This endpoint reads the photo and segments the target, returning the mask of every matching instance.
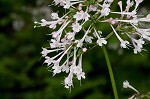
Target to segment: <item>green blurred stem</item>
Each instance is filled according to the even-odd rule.
[[[107,51],[105,46],[102,47],[106,61],[108,68],[111,81],[112,86],[115,99],[119,99],[118,96],[117,90],[114,77],[111,65]]]
[[[112,32],[105,37],[106,40],[110,38],[113,34],[113,32]]]

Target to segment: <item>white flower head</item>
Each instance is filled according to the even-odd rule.
[[[81,20],[83,20],[87,21],[88,20],[90,16],[87,12],[81,11],[79,12],[75,12],[77,13],[73,16],[77,21]]]
[[[41,26],[46,26],[48,22],[44,19],[42,19],[41,21],[41,23],[42,21]]]
[[[53,73],[53,75],[63,72],[67,73],[69,75],[64,79],[63,83],[65,86],[65,88],[71,88],[73,85],[73,76],[75,76],[78,80],[85,79],[85,74],[82,69],[82,54],[89,51],[88,49],[92,48],[96,45],[102,46],[107,44],[107,40],[114,34],[120,43],[120,48],[128,48],[132,46],[135,54],[139,53],[143,50],[143,46],[146,40],[150,41],[150,27],[143,28],[139,25],[140,23],[144,24],[150,21],[150,13],[146,16],[141,16],[137,15],[139,4],[144,0],[126,0],[126,4],[124,7],[123,1],[119,1],[118,4],[121,10],[116,12],[112,10],[112,4],[114,0],[95,0],[96,2],[87,5],[85,1],[87,0],[54,0],[54,4],[65,10],[64,15],[59,17],[58,13],[52,11],[51,15],[51,19],[50,21],[43,19],[39,22],[35,21],[36,27],[48,27],[53,30],[50,34],[51,36],[49,41],[49,45],[48,49],[43,47],[41,53],[44,58],[44,63],[46,63]],[[102,31],[101,26],[105,28],[103,25],[104,22],[110,24],[111,30],[114,32],[108,33],[106,31]],[[130,85],[128,81],[123,82],[123,88],[130,88],[137,92],[139,92]],[[113,19],[111,14],[116,14],[118,15],[113,15]],[[127,38],[124,37],[127,35]]]
[[[48,53],[50,53],[50,50],[45,49],[47,48],[42,48],[43,50],[41,53],[43,57],[47,56]]]
[[[85,38],[85,42],[92,43],[93,36],[92,38],[92,36],[88,36],[88,34]]]
[[[71,88],[72,85],[73,87],[73,80],[72,82],[73,77],[73,73],[71,71],[68,76],[68,77],[65,78],[64,82],[65,88],[68,88],[66,89]]]
[[[101,16],[108,16],[110,12],[110,8],[107,8],[107,7],[101,10]]]
[[[74,32],[79,32],[82,28],[82,27],[79,23],[75,22],[77,23],[73,23],[72,28]]]
[[[96,11],[97,7],[96,5],[90,5],[89,10],[92,11]]]
[[[51,18],[54,20],[59,19],[59,17],[57,13],[51,13]]]
[[[142,51],[143,45],[145,42],[144,43],[143,39],[139,39],[137,40],[133,38],[131,38],[134,48],[134,53],[137,54],[137,53]]]
[[[123,88],[129,88],[137,92],[138,93],[139,93],[135,88],[131,86],[127,80],[123,82]]]
[[[85,52],[87,51],[87,48],[83,48],[82,51]]]
[[[77,45],[77,47],[82,47],[83,45],[83,40],[78,40]]]
[[[123,48],[127,48],[127,45],[129,45],[129,42],[125,40],[126,41],[122,40],[120,45],[122,49]]]
[[[60,66],[58,65],[60,64],[56,64],[51,68],[54,69],[53,72],[53,76],[56,74],[61,73],[62,69],[61,71],[62,67]]]
[[[106,46],[107,42],[105,39],[105,38],[100,38],[97,40],[97,44],[100,46],[102,46],[104,43]]]
[[[75,33],[73,32],[70,32],[66,33],[66,35],[67,39],[72,40],[74,40],[75,36]]]

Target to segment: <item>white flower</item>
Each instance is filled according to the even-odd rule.
[[[143,44],[146,43],[142,40],[144,39],[139,39],[137,40],[133,38],[131,38],[134,48],[134,53],[137,54],[137,52],[141,52],[143,47]]]
[[[55,29],[57,24],[62,24],[64,22],[64,19],[60,18],[54,21],[47,21],[44,19],[41,20],[41,23],[40,22],[37,22],[36,21],[34,22],[35,24],[40,24],[40,26],[34,26],[34,27],[40,27],[40,26],[49,26],[49,28]],[[54,17],[54,16],[53,16]],[[55,17],[56,17],[56,16]],[[55,19],[55,18],[54,18]],[[66,24],[66,23],[65,23]]]
[[[63,50],[63,48],[58,49],[48,50],[47,49],[42,47],[43,51],[41,53],[43,57],[47,56],[47,54],[53,52],[61,50]]]
[[[116,31],[112,25],[110,25],[112,28],[116,36],[119,40],[121,43],[120,44],[121,48],[127,48],[127,45],[129,45],[129,42],[125,40],[124,40],[118,35]]]
[[[83,43],[83,40],[78,40],[77,43],[77,47],[82,47]]]
[[[83,1],[75,0],[54,0],[54,1],[56,5],[60,4],[58,5],[63,6],[63,8],[67,9],[71,8],[69,7],[75,4],[77,4]]]
[[[92,36],[88,36],[88,34],[85,38],[85,42],[92,43],[93,36],[92,38]]]
[[[123,82],[123,87],[125,88],[129,88],[137,92],[138,93],[139,93],[135,88],[131,86],[127,80]]]
[[[68,77],[65,78],[64,82],[65,88],[71,88],[72,85],[73,87],[73,80],[72,82],[73,74],[71,71],[68,76]]]
[[[71,0],[66,0],[64,7],[65,9],[69,9],[71,5],[72,6],[71,2],[69,1]]]
[[[59,5],[64,5],[65,1],[64,3],[64,0],[54,0],[54,1],[56,5],[61,4]]]
[[[120,8],[121,12],[123,12],[122,5],[122,1],[119,1],[118,4]]]
[[[106,46],[107,42],[105,39],[106,38],[98,38],[97,43],[99,46],[102,46],[104,43]]]
[[[126,10],[128,12],[130,8],[131,7],[134,5],[134,2],[129,0],[127,0],[126,5],[127,3]]]
[[[112,23],[112,25],[116,23],[116,21],[112,18],[107,19],[109,20],[105,20],[108,21],[111,25]]]
[[[110,12],[110,9],[108,8],[103,8],[101,11],[101,16],[108,16]]]
[[[60,47],[59,42],[57,40],[53,39],[51,39],[50,46],[51,48],[55,48]]]
[[[108,42],[104,39],[106,38],[101,38],[100,35],[101,34],[103,33],[101,31],[97,31],[94,27],[94,31],[95,37],[96,35],[98,39],[97,42],[98,45],[101,46],[104,44],[106,45],[107,43]]]
[[[69,71],[69,64],[65,64],[67,65],[62,66],[62,71],[68,73]]]
[[[42,48],[43,50],[41,53],[43,57],[47,56],[48,53],[50,53],[50,50],[45,49],[47,48]]]
[[[83,16],[82,13],[78,12],[76,12],[76,14],[72,17],[75,18],[77,21],[81,20]]]
[[[83,72],[79,72],[77,75],[77,79],[80,80],[81,80],[81,78],[85,79],[85,73]]]
[[[59,19],[59,17],[57,13],[51,13],[51,18],[54,20]]]
[[[134,51],[135,54],[137,54],[137,53],[142,51],[142,50],[139,46],[135,46]]]
[[[138,46],[142,48],[144,43],[146,42],[142,39],[139,39],[134,41],[136,42]]]
[[[48,66],[52,63],[53,59],[47,56],[46,55],[44,63],[47,63]]]
[[[58,23],[54,22],[48,26],[50,27],[48,28],[55,29],[57,24]]]
[[[81,78],[85,79],[85,74],[82,70],[82,54],[79,59],[79,62],[77,67],[76,65],[75,71],[74,71],[76,75],[78,80],[81,80]]]
[[[72,64],[70,67],[70,72],[72,72],[75,76],[76,74],[77,79],[80,80],[82,79],[80,78],[84,78],[85,80],[85,74],[86,73],[82,72],[82,55],[80,56],[79,61],[77,67],[76,64],[76,59],[77,61],[76,56],[76,48],[74,48],[74,56]]]
[[[150,29],[138,29],[137,27],[137,32],[139,33],[141,37],[150,41]]]
[[[85,33],[83,37],[81,38],[83,39],[77,40],[76,39],[77,47],[82,47],[83,43],[83,42],[85,39],[90,30],[91,26],[91,24],[88,29]]]
[[[90,15],[86,12],[82,12],[83,14],[82,20],[83,18],[85,21],[89,20]]]
[[[73,16],[77,21],[81,20],[83,20],[87,21],[88,20],[90,16],[87,12],[81,11],[79,12],[75,12],[77,13]]]
[[[83,48],[82,51],[85,52],[87,51],[87,48]]]
[[[127,48],[127,45],[129,45],[129,42],[125,40],[126,41],[122,40],[119,42],[121,42],[120,46],[122,47],[120,48]]]
[[[63,67],[59,66],[59,63],[55,63],[53,67],[51,68],[54,69],[53,72],[53,76],[56,74],[60,73],[62,68]]]
[[[79,32],[82,28],[82,27],[79,23],[75,22],[77,23],[73,23],[72,28],[74,32]]]
[[[75,33],[73,32],[70,32],[66,33],[66,35],[67,39],[72,40],[75,38]]]
[[[51,57],[46,56],[45,59],[44,63],[47,63],[48,66],[50,66],[54,63],[55,63],[56,60],[55,59],[63,53],[63,51],[61,52],[55,56]]]
[[[96,5],[90,5],[89,10],[90,11],[96,11],[97,7]]]
[[[41,23],[42,21],[41,26],[46,26],[48,22],[44,19],[42,19],[41,21]]]
[[[55,31],[51,33],[52,37],[56,39],[59,37],[60,33],[59,32],[55,32]]]

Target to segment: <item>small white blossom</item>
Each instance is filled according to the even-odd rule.
[[[110,9],[109,8],[105,8],[101,10],[101,16],[108,16],[110,12]]]
[[[139,39],[137,40],[133,38],[131,38],[134,48],[134,53],[137,54],[137,52],[141,52],[143,47],[143,44],[146,43],[142,40],[144,39]]]
[[[72,82],[73,77],[73,73],[71,71],[68,76],[68,77],[65,78],[64,82],[65,88],[71,88],[72,85],[73,87],[73,80]]]
[[[95,37],[96,35],[98,39],[97,42],[98,45],[101,46],[104,44],[106,45],[107,43],[108,42],[104,39],[106,38],[101,38],[100,35],[101,34],[103,33],[100,31],[99,32],[95,29],[94,28],[95,33],[94,31]]]
[[[41,21],[41,23],[42,21],[41,26],[46,26],[48,22],[44,19],[42,19]]]
[[[73,17],[78,21],[81,20],[83,15],[81,14],[83,13],[77,12],[76,13]]]
[[[72,28],[74,32],[79,32],[81,29],[82,27],[79,23],[75,22],[77,23],[73,23]]]
[[[90,5],[89,10],[90,11],[96,11],[97,7],[96,5]]]
[[[77,13],[73,16],[77,21],[81,20],[83,20],[87,21],[89,19],[90,15],[86,12],[81,11],[79,12],[75,12]]]
[[[72,40],[74,40],[75,36],[75,33],[73,32],[70,32],[66,33],[66,35],[67,39]]]
[[[137,92],[138,93],[139,93],[135,88],[131,86],[127,80],[123,82],[123,88],[129,88]]]
[[[129,42],[125,40],[126,41],[122,40],[119,42],[121,42],[120,46],[122,47],[120,48],[127,48],[127,45],[129,45]]]
[[[54,20],[59,19],[59,17],[57,13],[51,13],[51,18]]]
[[[68,73],[69,71],[69,64],[65,64],[67,65],[62,66],[62,71]]]
[[[87,51],[87,48],[83,48],[82,51],[85,52]]]
[[[61,72],[62,67],[57,64],[56,64],[51,68],[55,70],[53,70],[53,75],[57,74]]]
[[[104,44],[106,45],[107,44],[107,40],[106,42],[105,38],[99,38],[97,41],[98,45],[101,46]]]
[[[50,50],[45,49],[47,48],[42,48],[43,50],[41,53],[43,57],[47,56],[48,53],[50,53]]]
[[[122,39],[118,34],[112,25],[111,26],[116,36],[119,40],[120,42],[120,46],[123,48],[127,48],[127,45],[129,45],[129,42],[125,40]]]
[[[128,12],[131,6],[132,7],[134,4],[134,2],[129,0],[127,0],[126,5],[127,3],[126,10],[124,10]]]
[[[82,47],[83,43],[83,40],[78,40],[77,45],[77,47]]]
[[[51,57],[46,56],[45,59],[44,63],[47,63],[48,66],[52,63],[53,59],[49,58]]]
[[[85,42],[92,43],[93,36],[92,38],[92,36],[88,36],[88,34],[85,38]]]

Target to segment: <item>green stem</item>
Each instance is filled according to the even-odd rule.
[[[118,95],[117,91],[114,77],[111,65],[107,51],[105,47],[105,46],[102,47],[104,54],[107,64],[108,68],[111,81],[112,86],[115,99],[119,99],[118,96]]]
[[[113,34],[113,32],[112,32],[105,37],[106,40],[110,38]]]

